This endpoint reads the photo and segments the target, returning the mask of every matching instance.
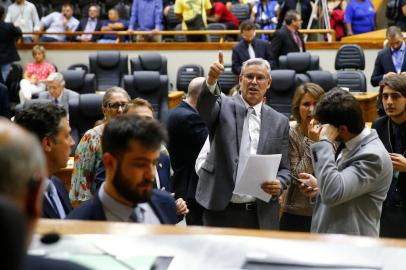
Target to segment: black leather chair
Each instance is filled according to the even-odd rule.
[[[103,95],[99,94],[81,94],[77,100],[70,102],[69,107],[69,115],[70,125],[72,130],[71,134],[77,146],[79,141],[82,137],[86,131],[95,126],[96,121],[103,119],[102,106]]]
[[[167,59],[165,56],[161,55],[158,53],[145,53],[141,55],[138,55],[138,57],[130,59],[131,73],[133,73],[136,71],[157,71],[162,75],[167,75]]]
[[[187,92],[188,90],[188,86],[191,80],[197,77],[203,77],[204,75],[204,70],[202,66],[200,65],[194,64],[190,64],[188,65],[184,65],[180,67],[177,71],[177,79],[176,84],[177,90]]]
[[[226,25],[222,23],[210,23],[207,28],[209,29],[207,30],[227,30]],[[221,36],[222,35],[211,34],[209,35],[208,36],[208,41],[211,42],[220,42]]]
[[[174,41],[177,42],[186,42],[187,40],[186,35],[175,35],[174,37]],[[177,25],[176,24],[175,30],[177,31],[181,31],[182,29],[182,25],[181,23]]]
[[[89,69],[88,65],[80,63],[76,64],[73,64],[71,65],[66,69],[71,70],[82,70],[86,72],[84,73],[89,73]]]
[[[65,71],[61,71],[62,76],[63,75],[65,82],[65,88],[72,90],[80,94],[91,93],[95,93],[96,87],[96,83],[95,74],[86,74],[84,70],[67,70]]]
[[[104,52],[98,52],[94,54],[89,54],[89,61],[90,73],[96,74],[96,89],[100,91],[104,91],[108,89],[113,86],[118,86],[122,85],[122,77],[128,74],[128,58],[127,54],[122,54],[117,51],[108,51]]]
[[[124,88],[128,93],[132,99],[139,97],[148,100],[152,105],[157,119],[159,119],[162,123],[166,123],[166,117],[168,113],[168,95],[169,83],[167,75],[161,75],[156,71],[136,71],[131,75],[127,75],[123,77],[124,84]]]
[[[241,22],[245,20],[249,19],[250,15],[250,8],[248,4],[233,4],[230,11],[235,15],[237,19]]]
[[[319,61],[319,55],[312,55],[308,52],[295,52],[293,53],[288,53],[287,55],[283,55],[279,57],[279,65],[278,69],[290,69],[295,70],[297,75],[299,79],[303,82],[309,81],[305,73],[310,70],[320,70]]]
[[[228,95],[231,89],[237,84],[238,84],[238,76],[233,73],[232,71],[231,64],[225,64],[224,67],[224,73],[219,76],[218,82],[221,88],[222,92]]]
[[[296,72],[293,70],[272,70],[271,73],[272,79],[272,83],[266,94],[266,102],[270,107],[283,114],[289,118],[291,114],[291,104],[292,100],[296,87],[298,84],[298,80]]]
[[[363,50],[359,45],[353,44],[348,44],[341,46],[338,50],[335,59],[335,69],[338,70],[352,69],[359,70],[364,70],[365,68],[365,58]]]
[[[315,83],[322,87],[325,92],[327,92],[332,88],[337,86],[337,79],[335,75],[328,71],[318,70],[316,71],[307,71],[306,74],[310,79],[310,82]]]
[[[337,71],[335,75],[337,79],[337,86],[349,88],[350,92],[366,92],[367,88],[366,76],[365,75],[362,70],[344,70],[340,71]]]

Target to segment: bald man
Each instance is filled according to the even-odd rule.
[[[188,92],[186,98],[181,104],[171,111],[168,120],[168,126],[169,140],[168,149],[171,159],[171,164],[174,171],[172,183],[173,183],[173,192],[175,192],[177,198],[185,198],[189,210],[189,214],[185,216],[187,225],[203,225],[202,218],[203,209],[200,205],[196,203],[195,194],[198,178],[194,168],[194,164],[208,134],[208,131],[196,109],[197,100],[205,80],[202,76],[192,80],[188,87]]]

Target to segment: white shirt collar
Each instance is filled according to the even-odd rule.
[[[371,131],[369,128],[364,128],[362,132],[355,137],[345,143],[345,145],[348,150],[349,151],[353,150],[356,146],[358,146],[361,141],[372,132]]]
[[[104,182],[99,189],[99,193],[98,194],[101,202],[105,211],[106,217],[111,216],[118,221],[129,221],[129,218],[134,208],[123,204],[117,201],[113,198],[105,191],[104,186]]]
[[[246,108],[248,109],[249,107],[253,107],[254,110],[257,116],[260,117],[261,113],[262,105],[263,102],[262,101],[259,103],[253,106],[249,105],[244,99],[240,93],[240,96],[244,103]]]

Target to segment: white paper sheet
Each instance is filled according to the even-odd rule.
[[[239,164],[243,166],[242,172],[237,177],[236,181],[236,185],[234,193],[246,195],[250,195],[267,202],[271,199],[271,195],[263,191],[260,186],[266,180],[276,179],[277,174],[281,158],[281,154],[276,154],[272,155],[250,155],[244,164]]]

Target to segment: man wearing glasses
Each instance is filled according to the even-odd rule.
[[[269,64],[266,60],[259,58],[250,59],[244,62],[239,79],[241,93],[232,97],[220,96],[221,92],[217,82],[219,76],[224,72],[223,55],[220,51],[218,61],[212,64],[197,103],[197,109],[209,131],[211,149],[206,159],[198,173],[199,181],[196,191],[196,201],[205,208],[203,216],[203,223],[207,226],[250,228],[261,229],[278,229],[279,225],[278,197],[289,183],[288,140],[289,121],[286,117],[264,104],[264,96],[272,81]],[[264,179],[262,184],[258,187],[273,197],[266,203],[252,196],[234,193],[236,177],[239,173],[239,161],[247,158],[251,154],[282,154],[281,162],[275,179]]]

